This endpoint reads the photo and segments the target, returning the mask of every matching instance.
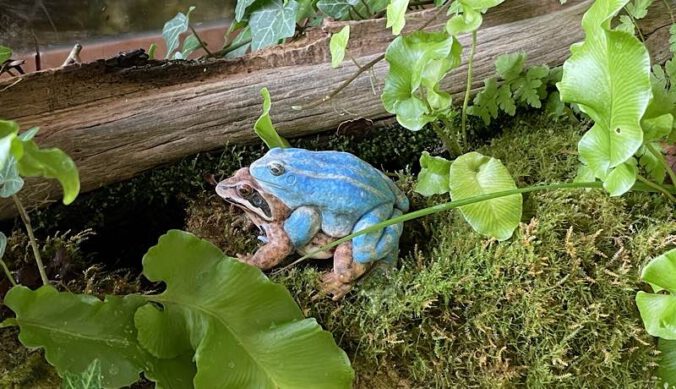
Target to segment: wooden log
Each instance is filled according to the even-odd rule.
[[[332,100],[314,108],[297,111],[291,108],[321,99],[354,74],[358,67],[346,60],[340,69],[331,69],[328,45],[330,33],[339,30],[346,22],[326,22],[322,28],[314,29],[298,40],[234,60],[216,60],[205,62],[169,62],[151,61],[146,66],[120,69],[107,67],[103,61],[29,74],[16,84],[13,79],[0,81],[0,117],[18,121],[22,128],[41,126],[37,140],[43,146],[57,146],[72,156],[79,167],[83,192],[95,189],[103,185],[127,179],[145,170],[196,153],[220,148],[227,143],[243,143],[255,140],[252,125],[261,112],[260,88],[268,87],[273,98],[272,118],[282,135],[289,137],[306,135],[334,128],[346,120],[357,118],[380,120],[392,117],[383,108],[379,95],[388,65],[382,61],[361,76]],[[477,53],[475,57],[473,90],[480,88],[484,79],[493,75],[495,58],[500,54],[518,51],[527,51],[530,64],[559,65],[569,56],[569,45],[584,38],[579,21],[592,0],[569,0],[564,6],[553,0],[510,0],[488,13],[478,36]],[[350,54],[362,65],[382,54],[393,37],[382,19],[351,22]],[[668,53],[666,39],[671,21],[662,2],[657,2],[641,25],[643,34],[661,62]],[[29,180],[20,197],[31,207],[59,199],[60,191],[54,181]],[[446,79],[445,87],[457,97],[463,93],[467,70],[464,64]],[[419,28],[435,14],[435,9],[408,14],[405,32]],[[15,212],[11,201],[1,201],[0,218],[12,216]],[[439,30],[447,18],[443,12],[426,29]],[[470,37],[464,36],[460,40],[467,46]]]

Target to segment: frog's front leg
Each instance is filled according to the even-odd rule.
[[[241,258],[242,261],[264,270],[270,269],[278,264],[294,251],[294,247],[282,224],[280,223],[271,223],[260,226],[264,229],[267,243],[262,246],[251,256],[247,258]]]
[[[284,228],[292,244],[296,248],[301,248],[308,244],[319,231],[321,227],[321,214],[317,208],[310,206],[302,206],[295,209],[289,216],[284,223]]]

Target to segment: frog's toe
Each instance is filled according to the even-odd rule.
[[[352,284],[346,283],[341,282],[339,277],[336,273],[330,272],[322,276],[322,281],[321,292],[326,295],[331,295],[333,301],[337,301],[342,299],[352,288]]]

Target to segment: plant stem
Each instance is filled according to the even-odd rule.
[[[673,202],[676,202],[676,197],[675,197],[671,194],[669,190],[657,184],[650,181],[641,175],[637,175],[637,180],[641,182],[659,192],[663,194],[670,200]]]
[[[657,158],[665,169],[667,173],[671,179],[673,185],[676,185],[676,173],[668,163],[662,154],[662,152],[654,147],[654,145],[650,143],[646,143],[645,145],[648,150]]]
[[[442,127],[436,122],[432,122],[432,127],[437,135],[441,140],[448,152],[453,154],[453,156],[457,157],[462,155],[462,149],[456,140],[447,134],[446,129]]]
[[[368,227],[323,246],[316,250],[302,257],[289,265],[282,268],[278,271],[284,271],[297,264],[308,259],[318,253],[330,249],[361,235],[378,231],[388,226],[400,223],[421,217],[467,205],[502,197],[518,194],[546,190],[569,189],[592,188],[602,188],[602,182],[576,182],[571,183],[566,183],[542,185],[535,185],[527,187],[497,192],[449,202],[422,209],[395,217]]]
[[[46,285],[49,283],[43,263],[40,254],[36,238],[35,238],[29,217],[25,209],[19,199],[16,195],[12,195],[12,198],[19,212],[21,218],[26,228],[37,265],[43,284]]]
[[[193,34],[196,38],[203,50],[210,56],[212,55],[211,51],[207,48],[207,46],[202,40],[199,36],[195,29],[194,29],[192,25],[189,25],[189,27]]]
[[[363,0],[361,0],[361,2],[364,6],[368,14],[369,15],[373,15],[373,13],[370,7],[369,6],[367,1]]]
[[[467,146],[467,138],[466,123],[468,104],[471,90],[473,74],[473,58],[475,54],[477,42],[477,32],[475,29],[472,33],[472,40],[470,52],[468,59],[467,76],[467,82],[463,104],[461,116],[461,123],[462,133],[461,144],[464,150]]]
[[[334,90],[332,92],[321,99],[306,105],[298,105],[292,106],[292,109],[297,110],[302,110],[316,107],[331,99],[337,95],[348,86],[362,74],[370,69],[385,58],[385,54],[383,53],[357,70],[350,78],[343,82]],[[438,10],[422,25],[415,31],[421,31],[434,21],[441,13],[445,9],[447,2],[438,8]]]
[[[17,286],[17,284],[12,275],[5,262],[1,259],[0,260],[0,265],[3,269],[5,274],[9,280],[12,286]]]

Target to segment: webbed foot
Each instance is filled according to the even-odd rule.
[[[339,301],[352,289],[353,285],[350,283],[345,283],[340,280],[340,276],[333,272],[328,272],[322,276],[322,281],[321,290],[322,294],[326,295],[330,295],[333,301]]]

